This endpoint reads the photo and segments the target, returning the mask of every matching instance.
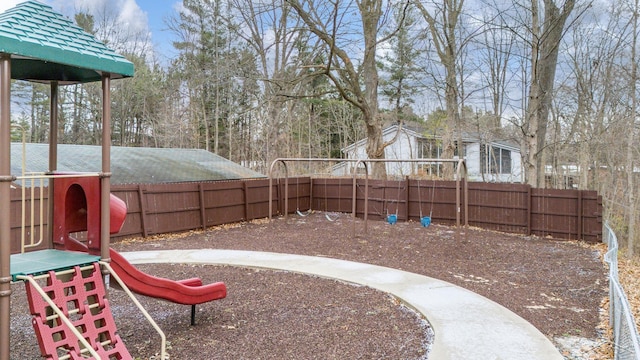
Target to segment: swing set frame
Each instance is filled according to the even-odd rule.
[[[277,158],[271,162],[268,175],[269,181],[269,221],[271,221],[273,216],[273,189],[274,171],[278,163],[283,166],[285,175],[284,204],[284,214],[285,220],[287,220],[289,211],[288,206],[288,182],[289,184],[287,162],[341,162],[354,163],[352,179],[352,213],[351,218],[356,219],[356,211],[357,185],[358,173],[356,170],[362,165],[365,169],[364,208],[363,218],[364,222],[364,233],[366,234],[368,230],[368,218],[369,164],[380,162],[385,163],[446,163],[457,164],[455,176],[456,188],[456,226],[461,227],[461,213],[464,208],[464,213],[468,215],[468,195],[467,172],[466,163],[464,159],[343,159],[321,158]],[[352,220],[352,237],[356,237],[356,222]],[[468,216],[464,216],[464,227],[468,226]]]

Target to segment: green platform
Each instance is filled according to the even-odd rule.
[[[52,270],[56,271],[63,270],[96,262],[100,260],[99,256],[92,255],[80,252],[66,251],[47,249],[33,252],[11,255],[10,271],[13,281],[17,281],[16,277],[20,275],[38,275]]]

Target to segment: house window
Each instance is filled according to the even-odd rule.
[[[442,140],[428,139],[418,139],[418,154],[417,158],[422,159],[430,158],[433,159],[437,159],[441,158],[443,151],[442,144]],[[458,143],[458,141],[454,141],[454,156],[461,156],[463,159],[466,155],[466,148],[463,142],[462,150],[462,154],[460,154]]]
[[[481,147],[481,164],[482,172],[486,174],[511,174],[511,151],[489,145],[488,146],[483,144]]]
[[[432,139],[418,139],[418,151],[417,158],[422,159],[439,159],[442,151],[442,146],[438,140]]]
[[[441,141],[434,139],[418,139],[417,156],[418,159],[438,159],[441,157],[442,149]],[[418,168],[420,173],[424,175],[435,176],[440,176],[442,169],[442,165],[438,163],[426,163],[422,164],[418,164]]]

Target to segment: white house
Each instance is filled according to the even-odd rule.
[[[462,156],[466,161],[468,172],[468,180],[473,181],[500,182],[507,182],[518,183],[523,181],[523,171],[520,150],[517,144],[510,141],[481,141],[479,135],[466,133],[462,136],[463,150]],[[417,129],[403,126],[397,134],[399,125],[393,125],[383,129],[383,142],[391,141],[398,134],[396,141],[385,149],[385,158],[390,160],[395,159],[439,159],[442,151],[441,138],[437,136],[433,137],[426,136]],[[389,162],[387,166],[387,175],[402,177],[418,174],[422,174],[439,176],[442,169],[442,163],[432,162],[419,163],[399,162]],[[347,159],[366,159],[366,139],[362,139],[342,149]],[[334,168],[334,175],[347,175],[352,173],[351,167],[355,164],[344,162]]]

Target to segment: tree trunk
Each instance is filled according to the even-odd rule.
[[[548,125],[549,110],[551,106],[560,41],[563,34],[564,25],[575,4],[575,0],[567,0],[561,12],[552,0],[544,0],[544,17],[541,29],[540,25],[538,0],[532,0],[531,12],[532,16],[532,41],[531,80],[528,105],[524,129],[525,143],[525,167],[527,183],[534,187],[545,187],[545,168],[543,152],[546,144],[546,133]]]
[[[367,131],[367,154],[370,159],[385,159],[384,147],[385,149],[382,133],[382,128],[383,124],[378,115],[378,92],[379,78],[376,60],[377,39],[379,28],[379,21],[381,14],[382,0],[361,0],[358,5],[363,25],[364,46],[365,48],[362,66],[362,78],[364,82],[364,97],[361,102],[363,116]],[[373,167],[372,173],[374,178],[386,179],[386,166],[382,163],[376,163]]]
[[[440,61],[445,70],[445,96],[447,119],[442,141],[443,152],[440,156],[443,159],[453,159],[455,148],[455,133],[459,131],[460,117],[460,102],[459,85],[457,81],[458,73],[456,66],[460,56],[460,51],[457,40],[456,33],[464,1],[450,0],[443,0],[442,8],[428,9],[419,1],[415,3],[428,25],[432,40]],[[453,164],[444,164],[443,169],[443,175],[445,179],[453,179]]]
[[[629,125],[627,133],[626,173],[627,171],[628,207],[629,210],[627,228],[628,228],[627,251],[629,258],[632,258],[634,254],[635,240],[636,206],[635,194],[634,163],[634,158],[633,153],[637,144],[634,143],[635,135],[635,130],[637,111],[637,83],[638,79],[637,62],[636,58],[637,54],[638,31],[638,0],[635,0],[633,16],[633,38],[631,52],[631,77],[630,81],[631,105],[631,113],[629,117]]]

